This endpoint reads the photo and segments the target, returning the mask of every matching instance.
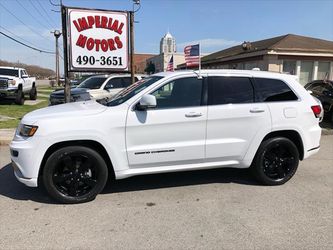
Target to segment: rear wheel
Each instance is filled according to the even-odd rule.
[[[29,96],[31,101],[32,100],[36,100],[37,98],[37,90],[35,85],[33,85],[31,90],[30,91]]]
[[[51,154],[51,155],[47,160],[43,172],[43,183],[47,192],[48,192],[51,197],[62,203],[80,203],[89,201],[94,199],[98,193],[102,191],[108,178],[108,171],[106,163],[100,155],[92,149],[80,146],[69,146],[60,149]]]
[[[268,185],[278,185],[283,184],[292,178],[292,177],[296,172],[299,162],[299,153],[297,148],[293,142],[286,138],[280,137],[275,138],[271,138],[263,142],[260,146],[257,152],[254,160],[251,167],[254,174],[257,179],[262,183]]]
[[[23,105],[25,100],[24,98],[24,94],[22,88],[23,87],[19,87],[19,88],[16,94],[15,103],[19,105]]]

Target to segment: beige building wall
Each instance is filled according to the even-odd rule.
[[[172,55],[174,56],[174,68],[177,68],[178,65],[181,64],[185,63],[185,59],[184,54],[180,53],[177,53],[173,54],[160,54],[147,60],[147,63],[151,61],[155,66],[155,71],[156,73],[166,71],[167,67]]]

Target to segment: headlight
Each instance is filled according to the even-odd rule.
[[[14,80],[8,80],[8,84],[15,85],[16,83],[16,81]]]
[[[20,124],[20,125],[18,129],[19,135],[25,137],[30,137],[34,135],[38,128],[38,126],[34,126],[30,125]]]

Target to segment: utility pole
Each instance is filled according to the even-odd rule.
[[[68,62],[68,53],[67,42],[68,36],[66,28],[67,26],[67,7],[61,4],[62,22],[62,32],[63,36],[64,56],[64,70],[65,86],[64,90],[65,98],[65,103],[69,103],[71,99],[71,90],[69,81]]]
[[[134,21],[134,13],[138,11],[140,8],[141,7],[140,0],[132,0],[133,2],[133,11],[131,11],[129,12],[130,16],[130,54],[131,52],[130,61],[130,65],[131,77],[132,85],[135,81],[135,77],[134,56]],[[138,6],[137,10],[134,10],[134,6]]]
[[[134,70],[134,11],[131,11],[130,14],[130,52],[131,54],[130,59],[130,63],[131,79],[132,85],[135,81]]]
[[[56,31],[50,32],[54,34],[55,38],[56,54],[56,83],[59,87],[60,76],[59,63],[59,55],[58,40],[61,35],[61,32],[58,30],[54,30]]]

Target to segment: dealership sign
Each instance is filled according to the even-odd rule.
[[[67,25],[68,45],[69,71],[128,71],[129,67],[128,63],[129,59],[128,40],[128,16],[127,12],[122,12],[98,10],[69,8],[67,11]]]

